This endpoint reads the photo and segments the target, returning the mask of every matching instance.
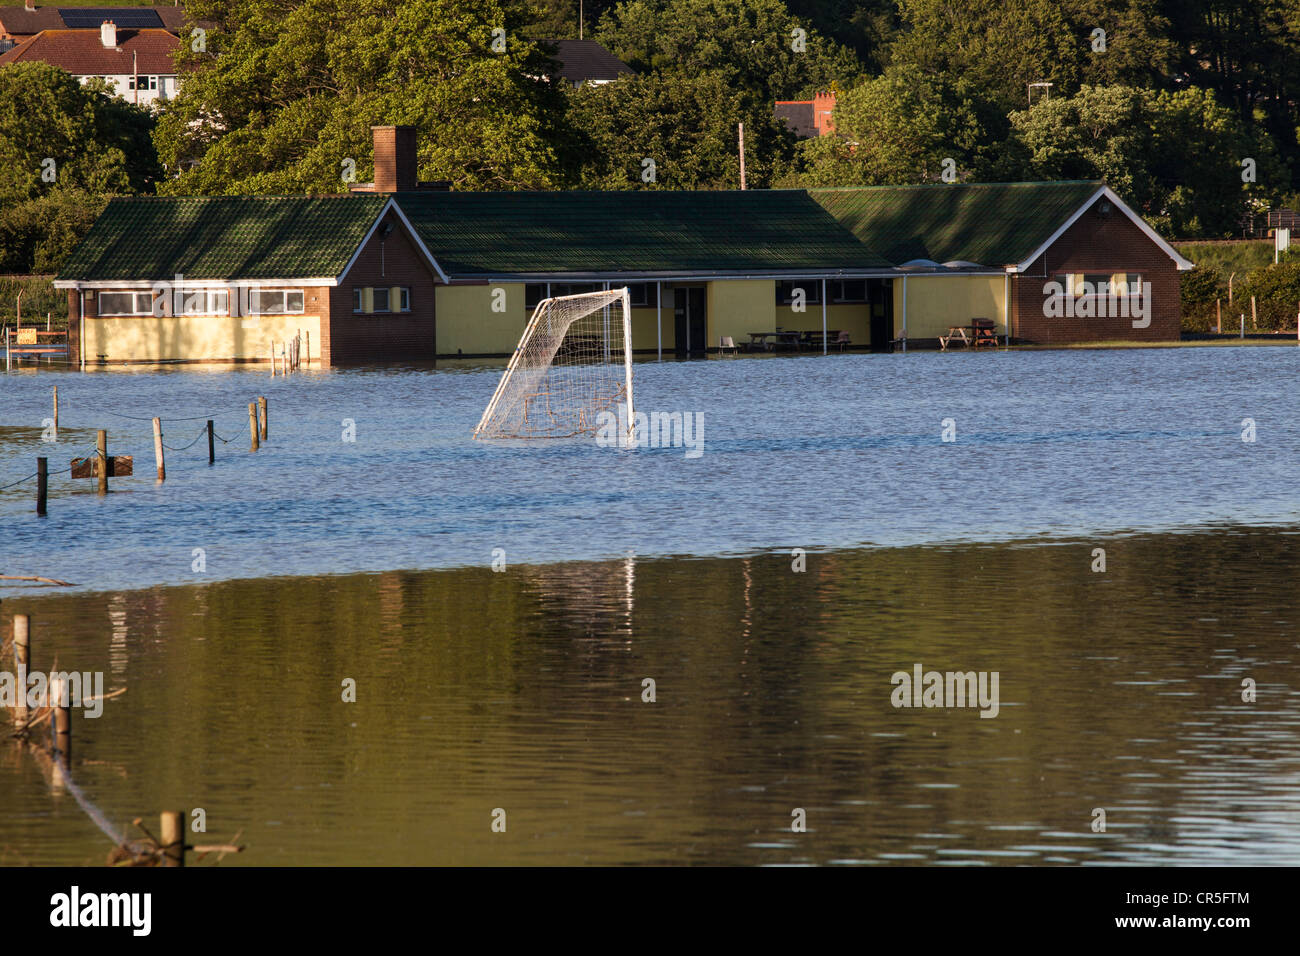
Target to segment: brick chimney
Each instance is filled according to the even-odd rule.
[[[35,4],[35,0],[25,0],[25,10],[29,12],[34,12],[36,8]]]
[[[814,121],[820,137],[833,133],[834,129],[832,114],[836,104],[836,94],[832,92],[817,92],[814,98]]]
[[[418,189],[417,150],[416,129],[412,126],[373,126],[372,130],[374,149],[374,192],[389,192]]]
[[[102,21],[101,28],[101,42],[103,47],[110,49],[117,47],[117,29],[115,23],[110,20]]]

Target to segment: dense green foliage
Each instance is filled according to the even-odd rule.
[[[182,44],[183,92],[155,114],[106,97],[46,67],[0,68],[0,270],[54,269],[110,194],[161,191],[172,194],[339,192],[371,175],[371,124],[409,123],[419,128],[421,178],[447,180],[460,189],[643,188],[734,188],[739,185],[738,124],[745,125],[747,182],[752,187],[1102,177],[1160,230],[1179,237],[1239,236],[1244,216],[1264,208],[1300,204],[1300,8],[1294,0],[695,0],[582,0],[583,36],[600,40],[640,74],[612,84],[575,89],[545,80],[555,69],[543,40],[578,37],[579,0],[189,0],[190,14],[215,26]],[[821,89],[837,92],[836,135],[798,142],[773,117],[774,100],[808,98]],[[60,156],[58,182],[42,182],[40,159]]]
[[[44,64],[26,63],[0,69],[0,273],[53,272],[89,227],[110,194],[151,191],[160,174],[150,142],[153,120],[149,113],[105,93],[102,81],[83,86],[66,73]]]

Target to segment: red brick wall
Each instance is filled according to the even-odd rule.
[[[322,308],[321,360],[324,366],[400,360],[433,360],[436,354],[435,291],[438,280],[398,217],[390,211],[338,286],[330,290],[328,308]],[[359,314],[353,312],[354,288],[404,286],[410,288],[410,312]],[[384,242],[379,237],[385,224],[391,222],[395,229]]]
[[[1110,215],[1101,215],[1095,203],[1024,273],[1011,277],[1013,339],[1029,343],[1056,344],[1123,339],[1142,341],[1178,340],[1181,330],[1180,277],[1173,261],[1125,215],[1112,207]],[[1133,328],[1131,317],[1048,317],[1044,315],[1044,286],[1060,273],[1121,273],[1140,273],[1144,282],[1151,282],[1150,326],[1143,329]]]

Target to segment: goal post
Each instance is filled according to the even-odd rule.
[[[537,304],[492,398],[472,436],[476,438],[566,438],[596,433],[611,414],[622,430],[621,441],[629,443],[634,423],[629,289],[625,288],[547,298]],[[620,405],[627,405],[624,419]]]

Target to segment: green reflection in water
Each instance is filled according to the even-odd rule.
[[[747,559],[677,559],[242,581],[117,593],[15,597],[3,602],[4,629],[15,611],[33,615],[35,666],[105,670],[107,690],[128,687],[98,721],[74,718],[76,779],[113,821],[156,820],[159,809],[204,807],[212,840],[241,831],[250,851],[226,865],[304,864],[733,863],[1294,863],[1300,860],[1300,711],[1295,574],[1300,550],[1294,529],[1227,530],[1064,543],[871,550],[808,555],[806,573],[793,573],[788,552]],[[103,863],[109,846],[66,795],[53,794],[30,755],[0,747],[0,864]],[[999,717],[980,720],[978,710],[894,709],[890,676],[919,662],[925,669],[1000,672]],[[807,810],[808,833],[790,832],[792,809]],[[1107,573],[1091,573],[1093,547],[1106,547]],[[1258,702],[1242,703],[1241,680],[1258,681]],[[491,833],[491,811],[507,810],[507,832]],[[341,701],[344,678],[357,680],[357,703]],[[1107,810],[1107,833],[1090,830],[1096,807]],[[645,677],[656,681],[657,702],[641,701]]]

